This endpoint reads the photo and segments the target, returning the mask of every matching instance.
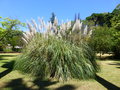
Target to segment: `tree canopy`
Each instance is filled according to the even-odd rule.
[[[114,52],[116,56],[116,57],[120,57],[120,46],[119,48],[120,44],[120,4],[118,4],[114,10],[110,13],[94,13],[90,16],[86,18],[87,19],[83,22],[87,22],[89,26],[91,26],[96,29],[94,30],[92,35],[91,42],[94,47],[95,51],[97,51],[101,52],[99,51],[106,52],[104,51],[108,52],[110,50]]]
[[[21,43],[22,31],[20,31],[21,26],[22,27],[25,27],[25,23],[20,22],[18,19],[4,18],[1,17],[0,25],[1,23],[0,32],[0,46],[1,50],[7,46],[9,43],[12,47],[13,50],[14,48],[14,46],[18,45],[19,46],[21,45],[20,41]]]

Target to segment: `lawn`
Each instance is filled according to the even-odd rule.
[[[12,70],[13,68],[14,61],[17,56],[19,53],[4,53],[0,54],[0,90],[105,90],[109,89],[116,90],[120,87],[120,60],[101,60],[103,61],[98,60],[99,65],[100,63],[101,70],[98,74],[97,72],[96,80],[86,80],[88,81],[82,80],[72,80],[62,83],[64,82],[60,82],[53,80],[46,80],[42,81],[42,80],[31,77],[27,75],[25,75],[17,71],[14,71]]]

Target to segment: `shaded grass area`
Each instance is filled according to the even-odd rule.
[[[108,61],[100,61],[101,71],[102,72],[98,73],[99,76],[103,78],[107,81],[108,81],[117,86],[120,87],[120,77],[119,79],[120,75],[120,68],[117,67],[120,67],[120,64],[119,66],[120,61],[106,60]]]
[[[80,80],[72,80],[65,82],[64,83],[53,80],[41,80],[38,78],[30,77],[26,75],[24,75],[17,71],[13,71],[14,60],[15,58],[18,54],[13,54],[14,53],[10,54],[0,54],[0,90],[119,90],[120,84],[120,77],[119,79],[120,73],[120,61],[108,60],[106,58],[105,62],[104,60],[100,61],[98,59],[98,61],[100,64],[101,68],[101,72],[99,73],[97,73],[96,80],[90,80],[86,81]]]
[[[7,63],[2,65],[2,68],[7,68],[7,69],[0,73],[0,78],[1,78],[11,72],[13,68],[14,64],[15,61],[9,61],[11,62],[7,62]]]
[[[120,88],[117,86],[113,84],[101,77],[97,75],[96,76],[96,81],[97,81],[109,90],[119,90]]]
[[[1,78],[11,72],[13,68],[14,62],[15,62],[14,59],[17,55],[18,54],[6,54],[2,53],[1,55],[0,53],[0,78]]]

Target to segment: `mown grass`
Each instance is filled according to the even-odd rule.
[[[119,79],[120,75],[120,61],[110,60],[106,60],[104,61],[100,61],[101,68],[101,72],[97,74],[100,76],[110,82],[120,87],[120,77]]]
[[[96,74],[104,80],[102,81],[107,80],[101,84],[99,81],[95,80],[91,80],[91,79],[86,81],[84,80],[72,80],[62,83],[64,82],[60,82],[53,80],[46,80],[42,81],[39,79],[38,79],[31,77],[26,76],[28,75],[23,75],[23,74],[17,71],[13,71],[11,66],[15,63],[11,63],[9,62],[13,62],[18,54],[8,53],[4,54],[0,54],[0,90],[14,90],[18,89],[19,90],[106,90],[109,88],[106,86],[104,86],[106,82],[110,83],[111,87],[113,84],[113,86],[120,87],[120,77],[119,79],[120,73],[120,60],[116,61],[117,60],[104,60],[102,61],[98,60],[98,61],[100,64],[101,68],[101,72],[100,72]],[[4,73],[5,71],[5,75]]]

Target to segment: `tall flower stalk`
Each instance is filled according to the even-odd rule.
[[[83,25],[83,23],[79,20],[77,19],[73,25],[72,26],[72,22],[70,21],[69,21],[65,23],[60,24],[62,25],[58,25],[58,21],[56,17],[55,20],[53,24],[50,22],[45,23],[42,19],[39,18],[39,23],[40,23],[38,26],[34,20],[30,21],[32,22],[27,24],[29,29],[29,31],[23,34],[23,39],[25,43],[27,43],[36,35],[34,34],[38,33],[42,34],[46,37],[50,36],[49,35],[53,36],[53,35],[57,37],[65,39],[69,39],[72,35],[77,36],[81,39],[85,38],[86,37],[90,37],[91,33],[92,35],[92,30],[88,29],[87,25]]]

